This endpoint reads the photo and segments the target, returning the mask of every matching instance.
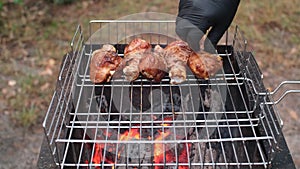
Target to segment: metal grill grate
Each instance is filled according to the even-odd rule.
[[[113,79],[108,83],[94,85],[89,78],[89,63],[92,51],[107,43],[114,44],[121,56],[125,46],[132,38],[141,37],[154,44],[165,45],[176,38],[174,31],[174,21],[99,21],[90,21],[90,31],[91,37],[84,43],[82,31],[79,25],[72,41],[72,52],[66,56],[63,62],[56,89],[43,124],[55,163],[62,168],[68,167],[87,168],[199,168],[203,167],[248,168],[266,168],[270,165],[279,130],[278,119],[274,115],[273,105],[263,103],[270,102],[270,97],[258,93],[266,92],[261,79],[262,75],[251,52],[247,52],[245,41],[238,29],[235,30],[232,45],[219,46],[218,50],[224,61],[224,69],[208,80],[202,80],[195,78],[190,71],[187,77],[187,81],[179,85],[169,85],[168,76],[159,83],[153,83],[141,78],[132,83],[128,83],[124,78]]]

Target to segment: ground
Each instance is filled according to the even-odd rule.
[[[78,1],[68,4],[54,4],[49,1],[35,1],[31,0],[17,1],[0,1],[0,73],[0,96],[0,169],[15,168],[22,168],[27,169],[35,168],[43,136],[42,121],[54,91],[60,63],[64,54],[69,50],[69,44],[77,24],[81,24],[87,27],[88,21],[92,19],[114,19],[137,12],[161,12],[176,14],[178,5],[173,0],[161,1],[157,0],[149,1],[127,0],[120,1],[114,0],[96,0]],[[299,36],[300,32],[300,5],[298,0],[282,1],[274,3],[270,0],[260,1],[254,0],[249,2],[242,1],[234,21],[231,25],[239,25],[249,43],[248,47],[254,54],[264,76],[264,85],[272,91],[284,80],[300,80],[300,40]],[[291,94],[286,97],[276,106],[284,123],[283,131],[296,166],[300,168],[300,146],[298,146],[300,138],[300,99],[299,94]],[[287,89],[299,89],[299,85],[290,85]]]

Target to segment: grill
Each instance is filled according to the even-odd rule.
[[[165,46],[176,38],[174,21],[164,20],[92,20],[89,27],[90,37],[85,42],[82,29],[78,26],[71,43],[71,51],[64,56],[55,91],[43,123],[45,134],[45,139],[41,148],[40,158],[38,164],[39,168],[173,168],[282,168],[294,168],[294,164],[281,131],[282,123],[275,106],[286,94],[300,91],[296,90],[286,91],[278,101],[274,101],[272,95],[284,85],[290,83],[300,83],[291,81],[282,83],[273,93],[266,90],[262,81],[263,76],[256,62],[252,52],[247,51],[247,42],[238,27],[234,28],[233,33],[227,32],[225,36],[225,44],[217,47],[218,52],[223,59],[224,68],[208,80],[198,79],[188,70],[187,79],[184,83],[177,85],[170,85],[168,76],[159,83],[151,82],[141,77],[131,83],[127,82],[124,78],[113,78],[110,82],[101,84],[93,84],[89,78],[89,62],[93,51],[108,43],[114,45],[121,57],[126,44],[132,39],[140,37],[150,42],[153,46],[157,44]]]

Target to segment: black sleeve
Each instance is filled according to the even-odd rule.
[[[193,50],[199,50],[199,41],[209,28],[212,27],[211,31],[208,36],[208,38],[215,47],[216,45],[224,33],[230,25],[234,17],[238,7],[240,0],[180,0],[177,20],[177,24],[176,31],[180,38],[186,41],[196,49]],[[201,32],[199,36],[195,36],[197,32]],[[185,19],[185,22],[181,21]],[[197,30],[191,30],[193,29],[199,29]],[[194,37],[189,37],[189,35],[192,36]],[[191,31],[194,33],[189,33]]]

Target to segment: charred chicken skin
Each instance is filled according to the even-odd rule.
[[[117,55],[116,49],[111,45],[102,45],[104,46],[100,49],[96,50],[92,53],[92,57],[90,63],[90,80],[94,83],[96,83],[109,82],[111,78],[112,77],[122,61],[121,57]]]
[[[214,75],[217,71],[221,69],[223,65],[222,62],[222,58],[216,54],[212,54],[202,51],[197,53],[196,52],[192,52],[188,60],[188,65],[193,73],[198,78],[208,79],[209,77]]]
[[[168,67],[169,71],[170,83],[173,84],[177,84],[181,83],[186,80],[186,68],[187,62],[191,53],[193,52],[186,42],[182,41],[174,41],[166,46],[165,50],[164,48],[165,53],[165,57],[166,63]]]
[[[215,74],[218,70],[222,68],[222,59],[217,55],[208,53],[203,51],[195,53],[186,42],[180,40],[172,42],[163,49],[159,45],[155,46],[153,53],[150,43],[138,38],[131,41],[124,49],[124,59],[117,55],[116,49],[111,45],[103,45],[103,47],[93,52],[90,64],[90,78],[93,83],[109,82],[112,76],[118,76],[123,72],[125,79],[131,82],[137,79],[140,72],[145,78],[159,82],[164,77],[167,71],[169,72],[170,82],[172,84],[179,84],[186,80],[186,66],[188,65],[192,72],[199,78],[207,79],[211,76]]]
[[[126,80],[131,81],[129,82],[136,80],[138,77],[140,72],[139,70],[139,66],[140,60],[144,57],[145,53],[150,52],[151,52],[151,44],[142,39],[138,38],[133,40],[125,47],[124,52],[124,65],[123,72]]]
[[[150,80],[154,80],[156,82],[160,82],[165,75],[167,70],[167,69],[163,53],[163,49],[158,45],[154,47],[154,52],[146,52],[142,58],[141,59],[139,65],[139,70],[144,77]]]

